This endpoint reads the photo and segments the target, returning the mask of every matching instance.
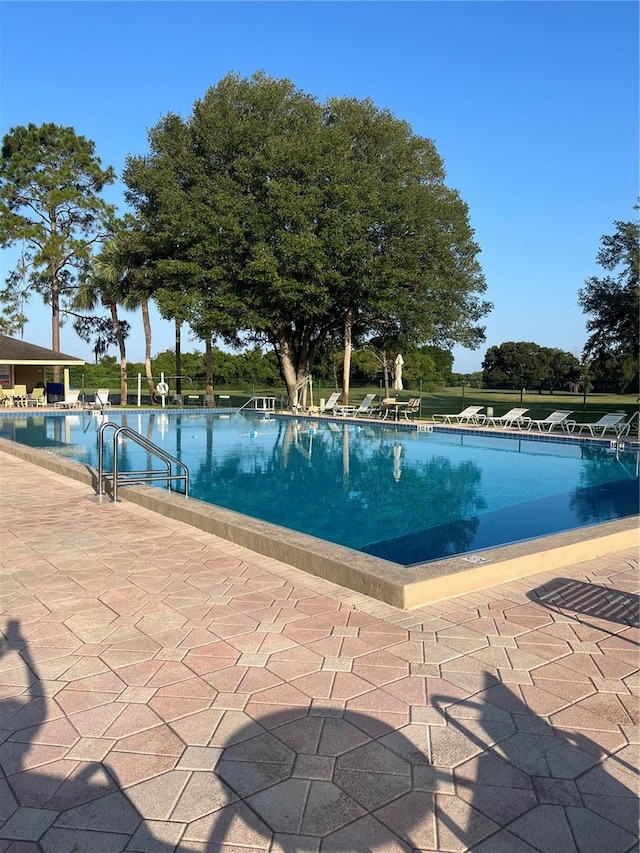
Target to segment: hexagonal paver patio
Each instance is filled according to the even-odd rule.
[[[83,486],[0,452],[2,642],[0,652],[0,853],[252,853],[350,853],[469,851],[486,853],[627,853],[638,848],[638,555],[626,552],[402,612],[133,505],[96,503]]]

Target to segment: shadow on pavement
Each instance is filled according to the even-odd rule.
[[[640,620],[640,597],[635,594],[574,579],[564,578],[557,578],[527,593],[529,599],[558,613],[578,614],[632,627],[638,627]]]
[[[40,731],[50,724],[36,666],[15,620],[6,627],[0,658],[15,654],[15,669],[25,668],[29,678],[28,697],[6,697],[0,705],[0,763],[5,775],[0,785],[0,850],[9,852],[8,839],[22,839],[24,844],[13,849],[63,853],[117,853],[124,850],[146,853],[231,853],[242,848],[305,853],[402,853],[435,850],[514,851],[598,851],[620,853],[633,849],[637,838],[637,809],[631,763],[624,749],[610,757],[600,745],[581,734],[555,730],[494,676],[486,675],[484,689],[469,700],[457,701],[447,695],[434,695],[417,716],[422,720],[396,730],[373,715],[326,706],[288,707],[247,723],[230,735],[214,771],[187,773],[179,796],[166,795],[170,813],[167,820],[146,819],[134,803],[132,790],[123,789],[108,760],[69,762],[73,771],[64,773],[65,759],[47,763]]]

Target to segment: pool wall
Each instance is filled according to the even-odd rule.
[[[639,520],[637,516],[560,533],[511,545],[453,557],[408,568],[300,533],[173,493],[148,486],[122,486],[117,491],[121,498],[317,576],[402,609],[465,593],[536,573],[557,569],[631,547],[640,545]],[[0,450],[51,471],[84,483],[95,492],[97,485],[97,472],[91,467],[0,438]],[[107,510],[111,504],[110,498],[88,493],[87,497],[102,502]]]

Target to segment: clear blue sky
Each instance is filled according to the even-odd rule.
[[[493,310],[486,320],[487,343],[475,351],[456,349],[455,370],[468,372],[479,369],[487,347],[509,340],[530,340],[579,354],[585,340],[585,318],[577,305],[577,292],[588,276],[601,272],[594,261],[602,234],[614,233],[614,221],[632,219],[638,194],[638,6],[637,2],[523,1],[504,2],[293,2],[3,2],[1,6],[1,132],[28,122],[68,125],[95,142],[98,156],[121,173],[126,155],[147,152],[147,131],[169,110],[187,117],[195,100],[231,70],[248,77],[257,70],[292,80],[296,86],[322,100],[329,96],[367,97],[411,124],[415,133],[432,138],[446,165],[447,181],[469,205]],[[26,340],[50,344],[50,313],[34,296],[27,306]],[[61,350],[92,360],[90,350],[67,325],[62,331]],[[171,324],[154,322],[153,353],[173,346]],[[140,318],[132,314],[129,358],[142,360],[143,346]],[[108,199],[123,207],[121,184],[109,190]],[[3,279],[16,254],[3,251]],[[201,348],[187,338],[185,349]]]

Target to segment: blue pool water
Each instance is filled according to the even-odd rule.
[[[191,479],[190,496],[407,566],[456,554],[493,547],[639,513],[637,453],[615,453],[606,446],[565,441],[545,442],[525,436],[483,435],[448,431],[416,432],[385,425],[373,425],[210,413],[135,413],[113,411],[107,418],[134,428],[189,466]],[[0,435],[97,467],[97,438],[101,415],[83,412],[71,414],[28,414],[20,418],[0,416]],[[150,467],[146,452],[127,440],[120,449],[120,467],[138,470]]]

